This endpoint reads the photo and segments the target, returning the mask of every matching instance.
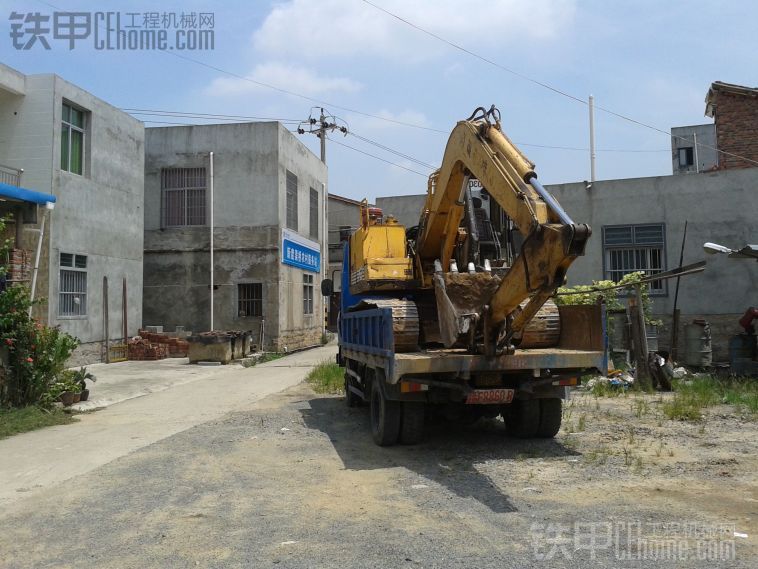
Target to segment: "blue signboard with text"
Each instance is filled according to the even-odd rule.
[[[282,263],[296,267],[307,271],[316,272],[320,272],[321,256],[319,244],[303,237],[293,231],[282,229]]]

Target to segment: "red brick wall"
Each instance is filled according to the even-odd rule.
[[[729,93],[719,92],[716,99],[715,119],[717,142],[717,146],[721,150],[758,161],[758,96],[748,96]],[[720,152],[719,163],[719,168],[751,168],[757,165]]]

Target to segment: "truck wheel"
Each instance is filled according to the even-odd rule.
[[[372,438],[377,445],[382,446],[390,446],[397,442],[400,430],[401,422],[401,407],[400,402],[387,400],[384,395],[378,383],[382,378],[376,377],[372,382],[371,393],[370,410]]]
[[[418,444],[423,439],[424,431],[425,404],[418,402],[404,402],[402,405],[402,415],[400,435],[400,443],[408,445]]]
[[[345,397],[346,405],[350,408],[359,406],[361,401],[360,397],[353,392],[349,389],[350,385],[354,383],[351,377],[345,372],[344,381]]]
[[[535,399],[528,400],[516,400],[511,403],[502,414],[505,422],[508,433],[519,438],[532,438],[537,435],[540,424],[540,409],[539,400]]]
[[[562,403],[560,398],[545,398],[538,400],[540,405],[540,418],[539,427],[537,431],[537,436],[544,438],[551,438],[555,436],[560,429],[562,417]]]

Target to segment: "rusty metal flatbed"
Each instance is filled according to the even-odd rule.
[[[343,356],[374,366],[386,367],[388,383],[397,383],[403,376],[421,374],[431,374],[456,372],[460,373],[488,371],[513,371],[535,369],[549,369],[558,370],[600,368],[603,364],[605,355],[603,351],[551,348],[516,350],[514,354],[493,357],[468,353],[464,350],[444,349],[437,349],[395,354],[390,359],[383,355],[343,347]]]

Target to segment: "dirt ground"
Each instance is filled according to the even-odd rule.
[[[482,421],[469,427],[430,423],[426,441],[419,446],[379,448],[370,439],[367,408],[348,409],[340,396],[319,396],[303,383],[239,413],[179,433],[24,502],[21,510],[0,517],[0,567],[383,567],[673,567],[755,567],[758,563],[758,504],[756,423],[745,421],[727,408],[711,408],[705,422],[697,424],[665,420],[660,412],[661,395],[600,398],[575,393],[565,408],[564,427],[555,440],[518,440],[507,437],[499,420]]]

